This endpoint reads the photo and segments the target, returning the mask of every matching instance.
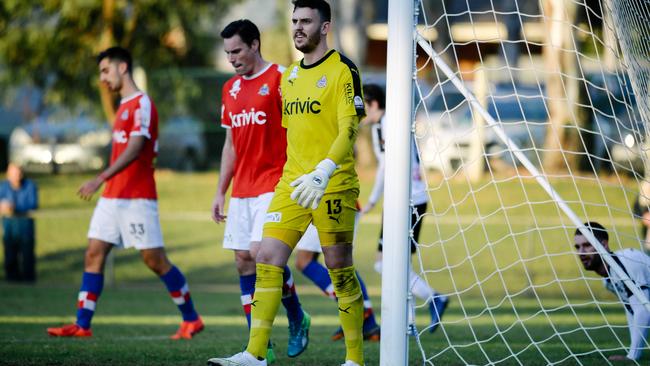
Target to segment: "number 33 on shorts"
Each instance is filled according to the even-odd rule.
[[[130,227],[129,234],[136,236],[141,236],[145,234],[145,230],[144,225],[143,223],[130,223],[129,226]]]

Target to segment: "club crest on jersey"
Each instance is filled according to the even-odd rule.
[[[258,95],[262,96],[266,96],[270,94],[270,90],[268,84],[265,83],[259,90],[258,93]]]
[[[360,108],[360,109],[364,108],[364,104],[362,98],[360,96],[356,95],[354,98],[354,102],[355,108]]]
[[[128,110],[124,110],[123,113],[122,113],[120,118],[123,120],[127,120],[129,115],[129,111]]]
[[[113,131],[112,136],[114,142],[120,144],[124,144],[128,142],[128,139],[126,131],[122,130],[117,130]]]
[[[297,79],[298,75],[298,66],[294,66],[287,80],[292,86],[293,84],[294,79]]]
[[[327,85],[327,80],[325,76],[324,74],[320,80],[318,80],[317,85],[318,88],[325,88]]]
[[[241,88],[241,80],[239,79],[237,79],[233,84],[230,90],[229,89],[229,94],[235,99],[237,98],[237,94],[240,92]]]

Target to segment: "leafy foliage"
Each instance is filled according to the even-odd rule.
[[[5,0],[0,3],[0,79],[0,86],[16,85],[26,83],[45,89],[47,101],[77,107],[97,101],[97,70],[94,56],[103,48],[118,44],[132,51],[135,63],[146,70],[206,66],[212,63],[211,58],[218,31],[215,27],[215,22],[233,0],[156,1],[152,0],[129,1],[123,0]]]

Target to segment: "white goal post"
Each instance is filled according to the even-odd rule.
[[[389,30],[387,52],[391,56],[387,58],[387,72],[386,99],[391,102],[386,103],[387,129],[386,133],[390,136],[385,142],[385,171],[391,173],[385,183],[384,190],[392,194],[384,196],[384,221],[392,224],[385,226],[383,234],[384,242],[392,244],[383,247],[382,296],[381,312],[382,316],[382,337],[380,349],[380,364],[385,366],[408,365],[407,308],[407,276],[410,263],[409,243],[410,217],[409,211],[410,191],[410,166],[411,126],[407,121],[412,121],[413,111],[413,70],[415,41],[413,37],[415,25],[414,3],[410,1],[389,0],[388,17]],[[393,177],[402,177],[405,179],[393,179]]]

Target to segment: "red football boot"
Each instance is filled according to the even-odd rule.
[[[182,339],[192,339],[194,335],[200,333],[204,328],[204,323],[200,317],[193,321],[183,321],[180,326],[178,330],[175,334],[170,337],[175,340]]]
[[[63,337],[89,337],[93,335],[91,329],[85,329],[76,324],[70,324],[61,327],[57,327],[47,328],[47,332],[50,336]]]

